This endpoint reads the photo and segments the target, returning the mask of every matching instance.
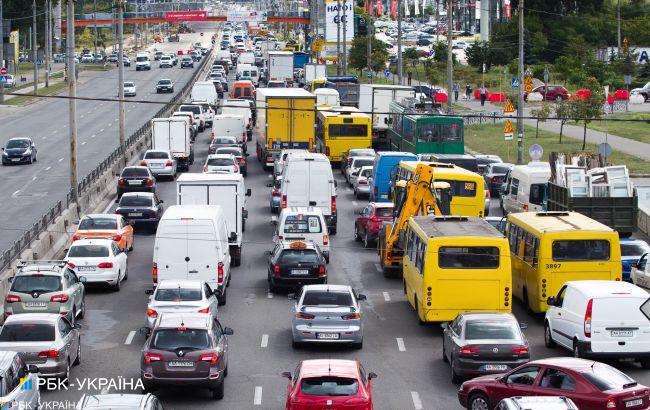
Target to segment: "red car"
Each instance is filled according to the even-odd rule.
[[[355,223],[354,237],[356,241],[363,241],[366,248],[369,248],[372,244],[377,239],[380,228],[382,227],[383,221],[392,221],[393,217],[393,211],[394,207],[393,203],[379,202],[370,202],[365,208],[360,211]]]
[[[551,101],[559,101],[566,100],[571,96],[568,92],[565,87],[558,85],[543,85],[537,87],[532,90],[532,92],[538,92],[543,96],[544,100]],[[527,93],[525,93],[523,98],[527,99]]]
[[[288,378],[286,410],[336,409],[355,410],[373,410],[371,379],[378,377],[374,372],[366,373],[364,368],[358,361],[350,360],[337,360],[323,359],[321,360],[305,360],[297,367],[293,375],[289,372],[282,372],[283,376]]]
[[[636,382],[625,374],[606,364],[589,360],[573,358],[550,358],[531,362],[520,366],[508,373],[497,375],[482,376],[463,383],[458,392],[459,403],[466,408],[474,410],[492,409],[504,398],[519,396],[564,396],[570,398],[581,410],[598,409],[646,409],[650,404],[650,389]]]

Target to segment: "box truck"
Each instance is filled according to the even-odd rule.
[[[188,127],[186,118],[172,117],[170,118],[156,118],[152,119],[152,134],[151,145],[152,149],[170,151],[172,155],[177,161],[177,168],[184,171],[189,171],[189,167],[194,161],[194,154],[193,147],[190,140],[191,133]]]

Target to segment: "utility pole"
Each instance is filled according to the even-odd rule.
[[[5,67],[4,60],[4,38],[3,15],[3,0],[0,0],[0,68]],[[4,82],[0,82],[0,104],[4,104]]]
[[[440,18],[439,9],[439,1],[441,0],[435,0],[436,4],[435,8],[436,28],[436,46],[439,42],[439,22]]]
[[[123,54],[124,50],[123,37],[123,5],[124,0],[117,0],[118,28],[118,90],[119,90],[118,94],[119,126],[119,145],[123,155],[125,155],[125,123],[124,100],[124,71]]]
[[[347,7],[348,1],[344,0],[343,7],[343,42],[342,46],[343,50],[343,74],[347,76]]]
[[[93,24],[94,22],[93,28],[94,52],[95,57],[97,54],[97,42],[98,38],[97,23],[97,15],[96,17],[97,11],[97,5],[96,0],[94,0],[93,5]]]
[[[34,95],[36,95],[38,90],[38,68],[37,59],[38,55],[37,51],[38,47],[37,42],[37,37],[36,14],[36,0],[33,0],[33,16],[32,23],[33,27],[32,32],[32,39],[33,71],[34,81],[33,85],[34,91]]]
[[[45,42],[44,46],[45,52],[45,87],[48,88],[49,86],[49,79],[50,67],[49,60],[50,62],[49,55],[49,39],[51,30],[50,27],[50,19],[49,0],[46,0],[45,5]]]
[[[368,77],[369,82],[372,83],[372,40],[374,36],[373,28],[374,29],[373,21],[374,3],[371,4],[368,17],[368,21],[366,22],[367,36],[367,68],[369,76]],[[375,0],[367,0],[366,1],[372,2]]]
[[[524,12],[523,14],[524,6],[524,0],[519,0],[518,6],[519,34],[518,74],[520,82],[520,86],[518,90],[517,119],[517,132],[518,136],[517,149],[517,164],[523,164],[523,135],[524,129],[523,125],[524,105],[524,59]]]
[[[403,85],[403,80],[402,82],[403,74],[403,70],[402,47],[402,26],[401,24],[403,16],[402,5],[402,0],[397,0],[397,31],[398,29],[397,38],[397,44],[398,48],[397,52],[398,62],[398,81],[399,85]]]
[[[336,24],[337,28],[337,75],[341,75],[341,66],[342,62],[341,55],[341,29],[340,31],[341,16],[340,12],[341,6],[341,0],[337,0],[337,20]]]
[[[453,30],[453,0],[449,0],[447,10],[447,67],[448,89],[447,113],[450,114],[452,113],[452,108],[453,76],[453,51],[452,46],[453,38],[452,34]]]
[[[75,49],[74,26],[74,0],[67,0],[66,25],[66,35],[67,39],[66,43],[67,51],[66,53],[68,65],[68,95],[69,117],[70,171],[70,182],[73,202],[76,204],[77,212],[80,215],[78,195],[77,166],[77,135],[76,112],[76,102]]]
[[[620,0],[618,0],[617,3],[617,48],[618,46],[617,53],[617,57],[620,58],[621,54],[621,21],[620,4]]]

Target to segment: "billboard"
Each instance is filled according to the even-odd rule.
[[[207,11],[203,10],[194,10],[192,11],[171,11],[165,12],[165,20],[168,21],[178,22],[181,21],[203,21],[207,20]]]
[[[354,0],[326,0],[326,11],[325,16],[326,20],[325,25],[325,41],[336,43],[339,35],[337,35],[337,27],[340,31],[340,38],[341,42],[351,42],[354,37]],[[346,28],[345,38],[344,39],[343,24],[345,24]],[[341,24],[338,24],[339,18],[341,19]],[[338,8],[340,4],[341,9]]]
[[[94,20],[96,15],[96,20],[112,20],[114,16],[110,13],[87,13],[82,15],[82,20]],[[110,23],[103,24],[99,23],[96,26],[99,28],[105,28],[107,27],[109,28],[113,25]],[[94,28],[95,24],[91,24],[86,27]]]
[[[267,12],[260,12],[252,10],[238,10],[236,11],[227,11],[227,21],[232,22],[267,22]]]

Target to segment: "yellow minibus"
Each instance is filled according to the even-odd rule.
[[[333,164],[340,164],[342,154],[352,148],[372,148],[372,125],[370,116],[361,112],[357,109],[353,107],[338,107],[322,106],[317,108],[316,151],[325,154]]]

